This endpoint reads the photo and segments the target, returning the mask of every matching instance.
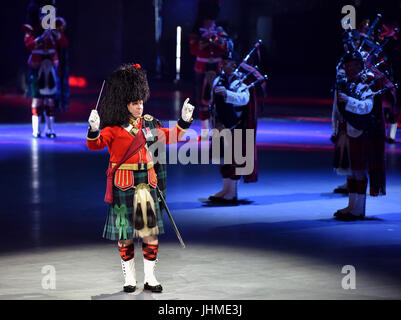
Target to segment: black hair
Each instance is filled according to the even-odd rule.
[[[146,73],[139,65],[126,64],[113,72],[108,78],[106,83],[105,94],[102,100],[99,116],[100,116],[100,127],[103,128],[107,126],[119,126],[128,124],[130,119],[132,116],[127,107],[129,103],[142,100],[144,103],[149,97],[149,88]]]

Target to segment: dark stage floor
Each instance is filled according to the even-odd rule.
[[[57,139],[32,139],[30,124],[11,120],[0,125],[0,158],[2,170],[0,224],[4,228],[0,234],[0,299],[229,299],[401,299],[401,143],[387,146],[388,183],[387,196],[367,199],[367,220],[347,223],[332,219],[333,212],[347,205],[347,198],[331,193],[335,187],[345,182],[345,178],[336,175],[331,168],[332,156],[330,113],[329,101],[302,100],[286,97],[286,109],[294,111],[287,114],[277,105],[269,110],[259,122],[257,139],[260,174],[257,184],[239,184],[239,198],[249,200],[251,204],[228,207],[205,207],[198,200],[218,191],[221,185],[217,165],[168,165],[168,182],[167,201],[188,248],[181,249],[165,214],[166,234],[161,236],[157,273],[165,292],[159,295],[146,293],[141,290],[143,278],[141,252],[138,246],[136,252],[139,290],[133,294],[121,293],[123,279],[116,244],[100,238],[108,207],[103,201],[105,186],[105,173],[108,160],[107,152],[92,152],[86,149],[86,123],[76,117],[81,109],[74,109],[69,122],[67,113],[57,121]],[[167,91],[156,93],[164,105],[169,106],[161,116],[163,120],[174,119],[187,93]],[[344,290],[341,283],[346,274],[340,273],[347,264],[356,268],[356,289]],[[43,282],[47,274],[47,267],[55,271],[56,287],[47,289]],[[29,110],[22,97],[13,97],[22,103],[14,109],[29,118]],[[315,114],[301,113],[298,101],[312,104]],[[145,112],[157,115],[156,105],[153,101]],[[82,106],[84,112],[90,109],[83,101],[77,100]],[[199,132],[201,126],[196,121],[193,127]],[[13,108],[8,104],[7,114],[11,114]],[[93,102],[94,93],[88,100]]]

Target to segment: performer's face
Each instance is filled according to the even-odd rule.
[[[129,111],[135,119],[141,117],[143,112],[143,102],[141,99],[140,101],[136,101],[130,102],[127,106]]]
[[[360,62],[358,61],[351,61],[346,63],[345,64],[345,70],[347,77],[350,81],[355,81],[358,75],[362,70],[362,67]]]
[[[235,62],[231,60],[223,59],[223,63],[222,67],[225,73],[230,76],[231,75],[232,75],[236,68],[236,64]]]

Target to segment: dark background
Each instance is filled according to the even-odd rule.
[[[378,1],[368,0],[328,1],[306,0],[223,0],[218,19],[218,25],[223,25],[234,40],[236,49],[243,58],[258,38],[264,39],[262,70],[272,78],[292,79],[304,83],[313,78],[332,78],[334,74],[334,67],[342,50],[340,37],[342,32],[340,21],[342,17],[341,9],[344,5],[351,4],[355,6],[357,22],[364,18],[373,19],[379,11],[387,21],[400,14],[399,0]],[[122,63],[129,62],[139,62],[148,72],[151,77],[155,76],[156,46],[155,42],[154,9],[153,0],[68,0],[58,0],[56,4],[59,16],[65,17],[67,24],[66,34],[70,42],[70,74],[87,78],[90,84],[97,84]],[[181,25],[183,29],[182,70],[182,80],[192,80],[194,57],[189,54],[188,35],[191,31],[197,14],[198,0],[164,0],[162,12],[163,24],[161,51],[163,64],[162,79],[172,81],[175,75],[175,48],[176,26]],[[21,25],[26,22],[26,8],[29,0],[3,3],[0,16],[1,44],[0,59],[1,63],[0,87],[19,87],[25,70],[28,53],[24,46]],[[276,81],[276,87],[282,87],[282,83]]]

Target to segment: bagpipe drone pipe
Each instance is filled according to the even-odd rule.
[[[382,123],[381,101],[378,96],[395,89],[398,85],[391,83],[383,73],[378,74],[376,69],[373,79],[370,72],[369,76],[365,76],[365,69],[358,76],[358,80],[354,82],[349,82],[344,76],[337,79],[335,86],[337,93],[341,92],[352,98],[359,100],[363,100],[372,99],[374,106],[371,112],[363,115],[350,112],[345,109],[346,104],[338,101],[338,109],[346,121],[350,123],[356,129],[365,131],[379,127]],[[362,84],[362,86],[358,86],[358,84]]]
[[[253,66],[248,63],[250,57],[258,48],[262,42],[259,40],[241,62],[237,66],[237,67],[233,73],[234,79],[237,80],[234,87],[230,88],[233,90],[240,93],[250,89],[250,103],[256,107],[256,97],[255,92],[251,89],[256,87],[259,84],[265,93],[265,82],[268,78],[267,75],[262,75],[257,66]],[[220,120],[226,128],[233,128],[241,121],[236,112],[240,109],[236,109],[231,105],[223,102],[224,99],[220,96],[216,96],[212,105],[211,106],[211,111],[212,117],[218,116]],[[220,76],[219,80],[216,86],[223,86],[227,89],[230,87],[226,74],[223,72]],[[256,118],[256,111],[254,111],[251,116],[246,117],[249,118]]]

